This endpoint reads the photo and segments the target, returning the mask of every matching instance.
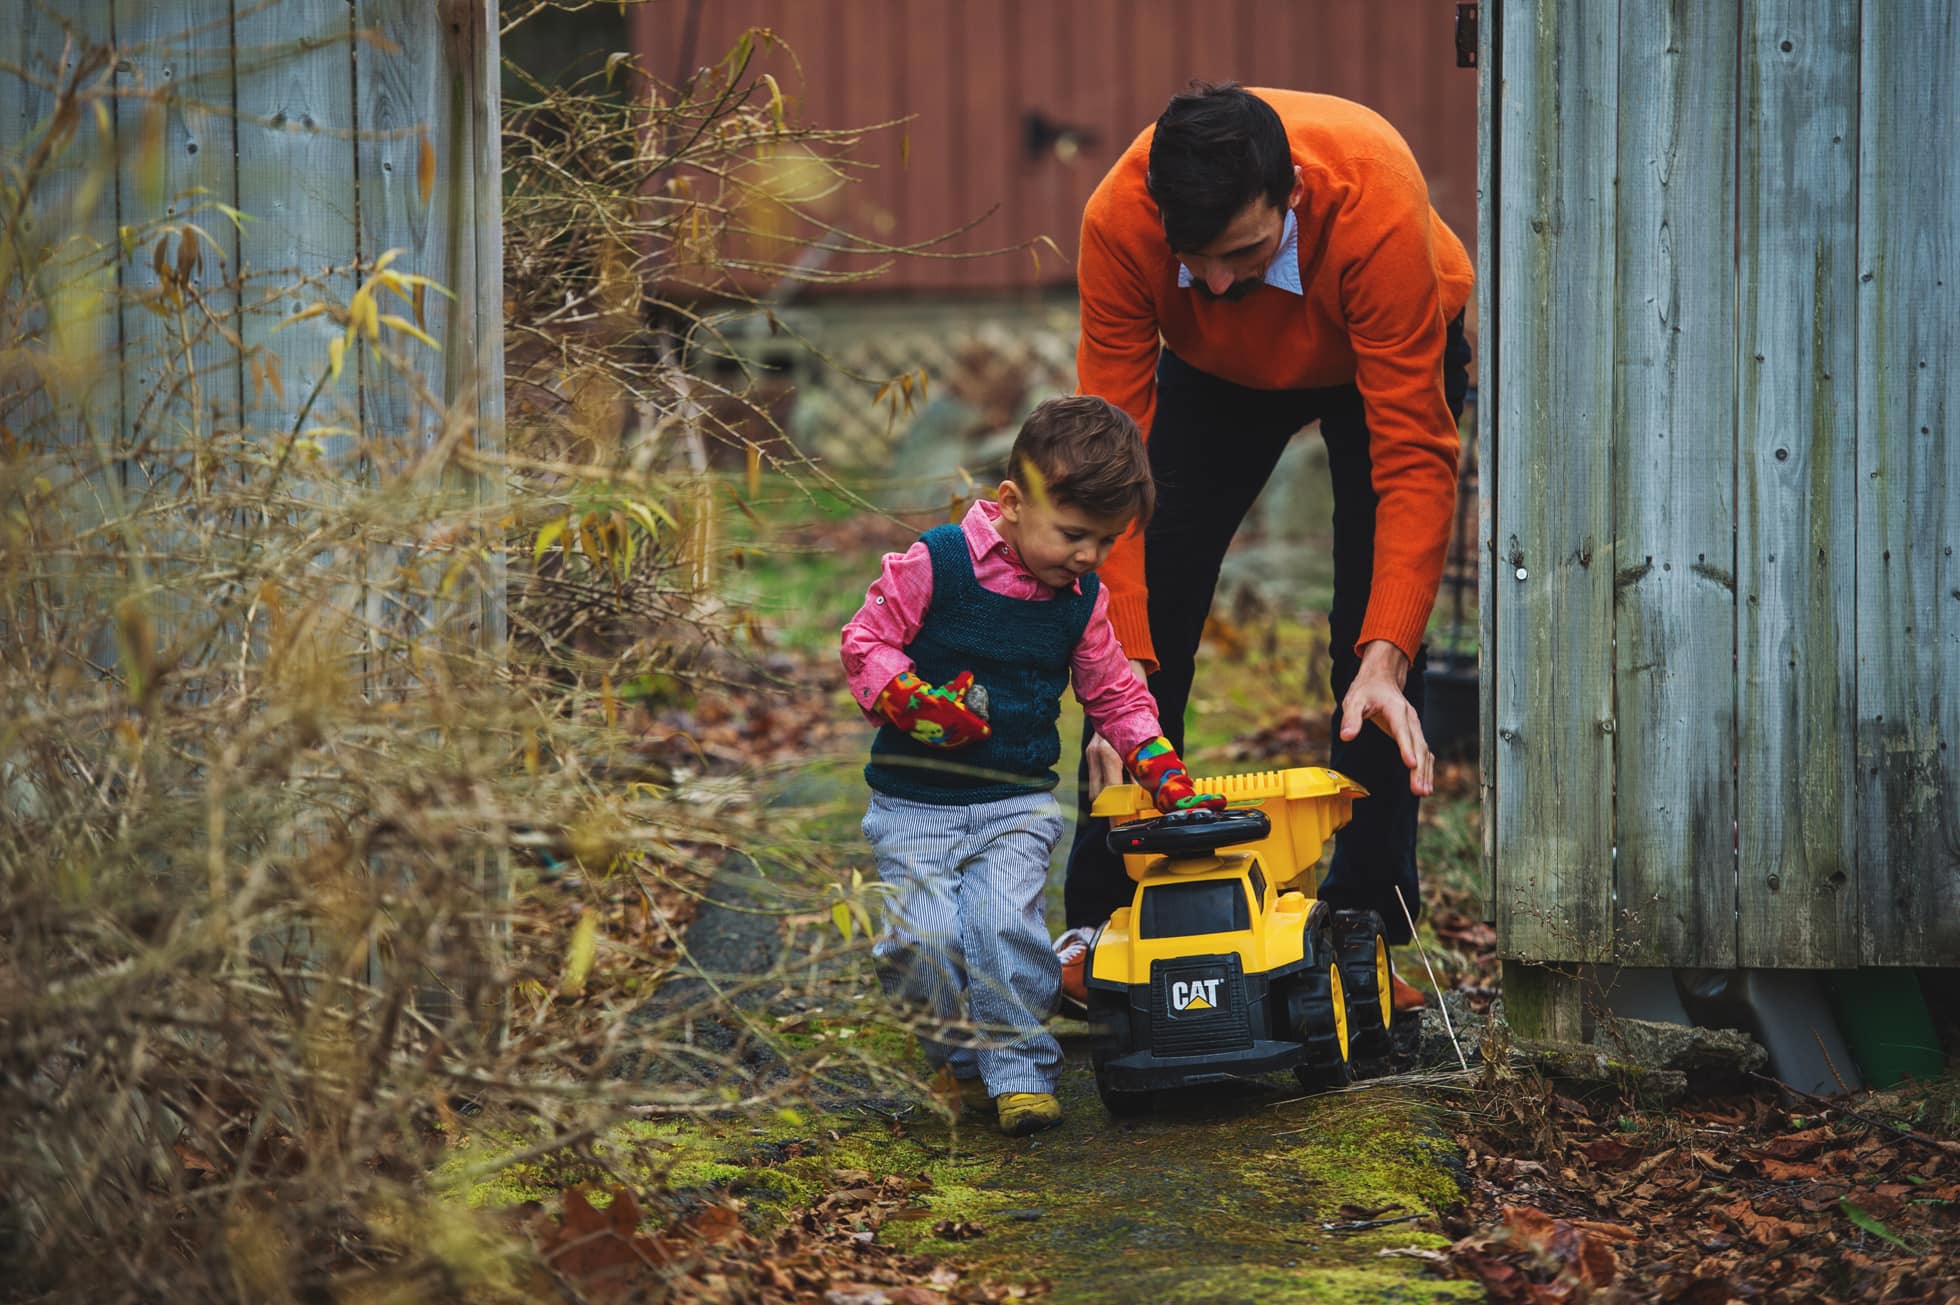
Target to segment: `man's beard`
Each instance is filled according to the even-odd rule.
[[[1213,301],[1236,302],[1245,299],[1264,282],[1261,278],[1253,277],[1234,281],[1223,294],[1212,292],[1203,282],[1193,281],[1192,288],[1202,297]]]

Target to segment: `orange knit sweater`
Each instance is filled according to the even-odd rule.
[[[1078,267],[1081,323],[1077,368],[1081,392],[1100,395],[1129,412],[1148,435],[1155,405],[1155,372],[1161,343],[1202,371],[1253,389],[1293,389],[1356,383],[1363,395],[1379,502],[1372,588],[1359,642],[1387,639],[1414,656],[1439,587],[1455,502],[1458,440],[1440,379],[1447,324],[1468,302],[1472,265],[1461,243],[1430,206],[1424,180],[1406,143],[1383,118],[1359,104],[1320,94],[1258,89],[1283,120],[1306,191],[1297,213],[1302,296],[1264,285],[1239,302],[1211,301],[1177,285],[1178,268],[1145,183],[1152,128],[1138,136],[1094,192],[1085,210]],[[1110,616],[1129,656],[1156,664],[1148,627],[1141,537],[1133,530],[1114,549],[1101,573],[1111,592]],[[1219,455],[1230,456],[1230,431],[1220,431]]]

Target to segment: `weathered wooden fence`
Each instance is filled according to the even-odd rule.
[[[1806,968],[1960,963],[1960,430],[1960,94],[1960,9],[1950,0],[1846,4],[1499,1],[1483,5],[1482,392],[1487,859],[1501,948],[1509,959]]]
[[[236,423],[270,433],[294,430],[328,361],[335,326],[322,319],[278,329],[304,298],[268,290],[309,281],[314,297],[345,303],[385,250],[400,250],[399,263],[452,289],[454,300],[431,297],[423,325],[442,348],[416,354],[427,391],[472,414],[478,443],[497,440],[503,406],[497,12],[492,0],[21,0],[0,27],[0,129],[9,156],[46,135],[61,86],[76,75],[113,77],[115,94],[103,116],[81,115],[71,147],[56,152],[22,221],[58,250],[50,275],[69,279],[64,292],[101,310],[71,313],[66,330],[85,323],[105,380],[75,412],[29,414],[17,436],[74,439],[91,426],[115,447],[137,447],[145,423]],[[146,308],[177,263],[129,247],[125,237],[161,220],[194,220],[204,235],[190,278],[223,328],[200,336],[194,368],[182,368],[167,315]],[[365,368],[353,407],[362,428],[435,435],[428,409],[411,398],[412,378],[384,368]],[[157,386],[164,373],[196,375],[196,385]],[[85,61],[106,48],[111,66],[92,71]],[[275,355],[279,385],[268,385],[265,354]],[[486,593],[485,622],[496,621],[496,595]]]

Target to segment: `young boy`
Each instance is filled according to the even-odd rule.
[[[1099,397],[1078,396],[1045,402],[1029,416],[1015,443],[995,502],[976,502],[960,524],[932,528],[904,554],[889,554],[862,607],[842,631],[842,655],[856,702],[880,728],[864,775],[874,792],[862,826],[891,895],[888,928],[873,949],[887,993],[925,1009],[935,1028],[920,1039],[932,1066],[950,1066],[967,1099],[984,1087],[1005,1133],[1020,1136],[1058,1122],[1059,1046],[1041,1025],[1059,997],[1060,965],[1044,925],[1042,897],[1050,857],[1064,829],[1056,799],[1060,697],[1072,680],[1091,727],[1112,743],[1161,811],[1224,806],[1223,796],[1198,793],[1163,733],[1152,697],[1130,669],[1107,616],[1108,596],[1094,573],[1120,535],[1150,514],[1154,492],[1143,441],[1132,419]]]

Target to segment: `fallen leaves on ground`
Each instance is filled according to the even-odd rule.
[[[769,1305],[822,1301],[830,1305],[972,1305],[1028,1299],[1046,1292],[1047,1284],[1004,1284],[981,1281],[954,1265],[894,1250],[877,1242],[877,1230],[890,1219],[930,1217],[920,1198],[930,1181],[894,1176],[875,1181],[863,1171],[837,1170],[832,1179],[841,1185],[770,1237],[760,1237],[745,1228],[738,1205],[711,1205],[648,1233],[642,1209],[629,1191],[618,1187],[600,1209],[584,1189],[567,1189],[561,1216],[535,1215],[529,1231],[549,1272],[590,1302],[655,1300],[695,1305],[733,1300]]]
[[[1952,1144],[1888,1124],[1874,1105],[1789,1106],[1772,1090],[1656,1114],[1624,1114],[1616,1103],[1587,1105],[1539,1084],[1529,1107],[1500,1122],[1485,1122],[1462,1137],[1473,1187],[1469,1227],[1448,1253],[1450,1273],[1481,1282],[1494,1301],[1527,1303],[1600,1301],[1783,1302],[1885,1301],[1911,1305],[1960,1301],[1960,1255],[1951,1250],[1960,1220],[1960,1161]]]

